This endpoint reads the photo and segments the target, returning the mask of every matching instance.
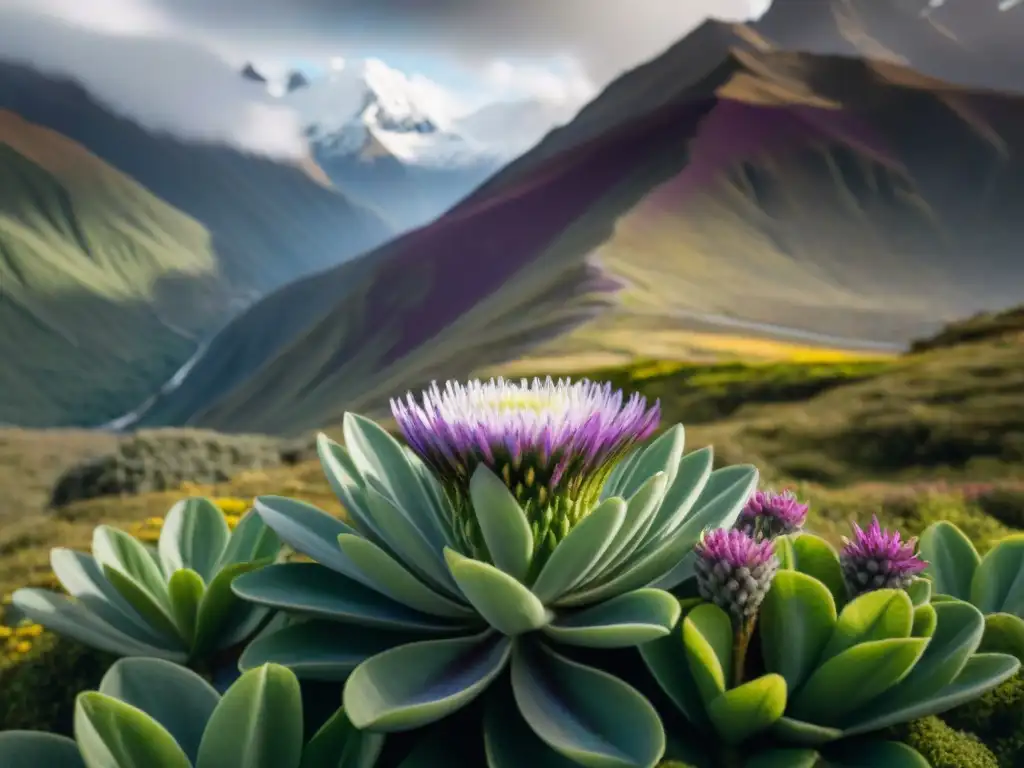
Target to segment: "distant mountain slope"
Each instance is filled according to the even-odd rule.
[[[124,405],[146,397],[156,384],[170,376],[195,347],[197,335],[226,320],[231,293],[220,274],[208,233],[199,223],[157,199],[137,183],[61,135],[0,110],[0,358],[0,422],[37,426],[93,424],[124,411]]]
[[[1012,60],[965,48],[918,14],[924,4],[867,0],[777,0],[760,25],[707,24],[654,60],[615,81],[568,125],[551,133],[533,150],[494,176],[441,219],[301,288],[292,287],[253,307],[228,328],[181,386],[144,415],[145,424],[185,423],[225,430],[298,431],[331,423],[346,409],[378,411],[392,395],[437,378],[460,376],[520,353],[524,342],[543,339],[564,352],[601,344],[607,332],[624,329],[637,338],[657,324],[670,330],[744,328],[745,332],[783,338],[817,334],[837,346],[905,344],[954,316],[1019,301],[1024,272],[1018,246],[1024,235],[1024,85],[1003,94],[980,87],[1006,78],[987,69],[1024,71],[1024,48]],[[630,283],[615,308],[573,332],[588,312],[559,312],[565,300],[599,287],[600,301],[585,300],[587,311],[609,304],[610,281]],[[259,338],[277,315],[293,312],[288,328],[260,353],[246,339]],[[865,8],[885,37],[884,45],[840,12]],[[940,59],[947,82],[895,62],[920,60],[924,73]],[[996,13],[985,11],[991,25],[1017,23]],[[834,56],[827,47],[837,40],[854,47]],[[596,254],[601,270],[583,267]],[[806,54],[811,40],[826,49]]]
[[[224,274],[238,287],[260,295],[296,278],[335,265],[384,241],[393,231],[376,213],[350,200],[330,186],[322,171],[310,162],[303,168],[248,154],[225,146],[182,141],[168,135],[152,133],[108,110],[74,82],[52,78],[23,66],[0,62],[0,107],[69,137],[145,186],[158,197],[203,224],[211,235]]]

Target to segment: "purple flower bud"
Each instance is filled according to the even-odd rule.
[[[755,538],[772,538],[797,532],[803,527],[810,506],[800,502],[792,492],[787,490],[781,493],[770,491],[756,491],[742,510],[735,527]]]
[[[854,537],[852,541],[844,537],[844,545],[840,554],[841,567],[851,598],[866,592],[881,589],[906,589],[912,583],[913,578],[925,570],[928,564],[915,554],[916,537],[903,542],[898,531],[888,531],[880,526],[877,516],[873,516],[872,521],[865,532],[854,522]]]
[[[772,540],[757,541],[741,530],[716,529],[705,533],[695,547],[696,558],[695,569],[700,596],[728,612],[740,626],[755,616],[769,589],[779,565]]]
[[[654,433],[660,419],[660,404],[649,405],[638,393],[625,400],[622,390],[584,380],[573,383],[549,378],[516,383],[499,378],[485,383],[475,379],[464,385],[448,381],[442,390],[434,382],[418,403],[410,392],[404,400],[391,400],[393,415],[410,448],[438,475],[456,510],[456,531],[467,554],[485,556],[486,550],[468,498],[469,481],[478,465],[484,464],[502,479],[521,505],[530,522],[538,549],[551,549],[593,506],[614,464],[634,446]]]

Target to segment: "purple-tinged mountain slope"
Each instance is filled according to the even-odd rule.
[[[714,326],[717,317],[745,324],[763,335],[818,334],[839,346],[900,345],[958,314],[1019,301],[1024,275],[1017,246],[1024,235],[1024,96],[978,87],[1005,81],[1006,59],[982,56],[933,31],[935,25],[907,3],[866,0],[843,3],[824,0],[802,16],[809,3],[780,0],[757,26],[707,24],[654,60],[622,76],[569,123],[501,171],[443,217],[340,268],[287,287],[254,306],[220,335],[183,383],[142,416],[147,425],[186,423],[219,429],[292,433],[331,424],[347,409],[378,413],[388,397],[438,378],[455,377],[516,356],[537,343],[594,344],[593,328]],[[874,27],[857,26],[835,11],[863,6]],[[628,286],[612,301],[608,279]]]

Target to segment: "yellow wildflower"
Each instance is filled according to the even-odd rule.
[[[43,627],[38,624],[29,624],[27,625],[19,626],[15,631],[15,635],[19,637],[39,637],[43,631]]]
[[[13,630],[10,626],[0,625],[0,639],[7,638],[11,637],[13,634]]]
[[[31,642],[26,641],[22,641],[15,645],[14,650],[16,653],[23,654],[27,653],[31,650],[32,646]]]

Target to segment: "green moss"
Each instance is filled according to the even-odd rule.
[[[989,745],[998,758],[1000,768],[1014,768],[1024,764],[1024,674],[1020,674],[976,700],[944,714],[942,718],[952,726],[975,733]]]
[[[993,752],[975,735],[956,730],[937,717],[932,716],[898,727],[897,732],[901,740],[921,753],[933,768],[1000,768],[1000,764]]]
[[[75,697],[79,691],[97,688],[102,677],[116,657],[97,651],[72,640],[45,633],[34,642],[31,652],[15,660],[6,660],[0,666],[0,730],[19,729],[38,730],[71,735]]]

